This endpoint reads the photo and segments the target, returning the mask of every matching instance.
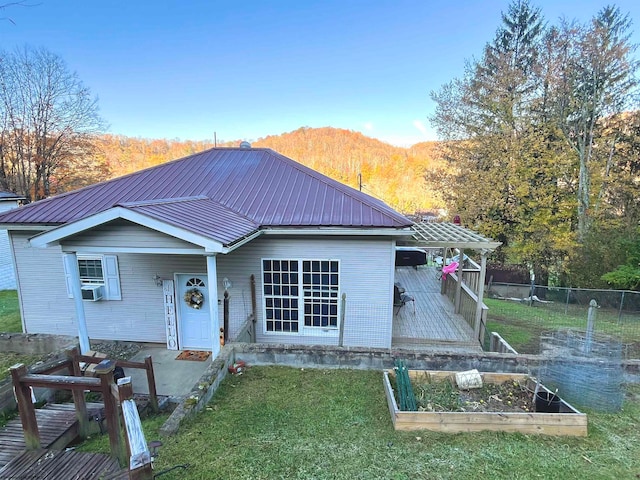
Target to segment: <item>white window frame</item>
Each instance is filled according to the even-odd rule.
[[[91,255],[78,254],[76,257],[78,261],[83,260],[98,260],[101,262],[102,274],[102,281],[93,281],[91,280],[81,281],[81,286],[103,286],[103,300],[121,300],[121,293],[118,262],[117,256],[104,254],[100,255],[91,254]],[[68,254],[63,254],[63,261],[68,297],[73,298],[71,283],[71,274],[67,269],[67,264],[64,257]]]
[[[341,317],[340,312],[340,260],[323,258],[265,258],[261,258],[261,281],[263,324],[263,334],[268,335],[282,335],[335,336],[339,334]],[[297,282],[284,284],[286,288],[291,286],[291,290],[295,289],[297,296],[290,293],[283,295],[281,291],[277,293],[267,293],[269,283],[265,285],[265,265],[266,261],[291,262],[297,262],[297,271],[289,273],[297,273]],[[268,329],[268,324],[272,319],[267,318],[267,308],[275,308],[268,304],[277,299],[284,303],[288,300],[297,300],[297,313],[298,331],[281,331]],[[337,276],[337,285],[332,286],[330,280],[328,286],[324,289],[323,278],[320,278],[320,283],[316,285],[311,277],[311,283],[305,281],[303,267],[305,262],[329,262],[329,270],[333,261],[337,266],[337,272],[316,272],[320,275],[326,274]],[[312,316],[314,304],[319,305],[321,310],[323,304],[327,304],[329,312],[325,315],[335,319],[337,325],[315,326],[306,324],[305,315],[310,315],[304,306],[310,306]],[[274,307],[281,308],[283,313],[288,307]],[[289,319],[279,319],[279,321],[293,321]],[[322,312],[315,314],[323,317]],[[273,270],[267,273],[273,274]],[[315,296],[310,294],[315,292]],[[325,292],[324,296],[321,292]]]

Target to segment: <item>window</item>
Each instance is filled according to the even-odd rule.
[[[263,260],[263,284],[265,300],[265,310],[266,330],[270,332],[299,332],[299,262],[294,260]]]
[[[339,268],[339,262],[335,260],[286,260],[264,259],[263,264],[263,288],[265,307],[265,328],[267,332],[302,333],[313,333],[313,329],[338,329]]]
[[[103,298],[106,300],[121,300],[121,296],[119,274],[117,256],[113,255],[81,255],[77,255],[78,268],[81,286],[103,286],[102,291]],[[69,254],[63,254],[63,262],[66,280],[68,297],[73,299],[71,280],[71,274],[68,270],[66,256]]]
[[[78,257],[78,264],[81,283],[83,285],[87,285],[104,284],[104,278],[102,266],[102,258],[84,258]]]
[[[303,270],[304,314],[305,326],[316,327],[330,327],[337,328],[338,324],[338,261],[318,260],[311,261],[307,260],[302,262]]]

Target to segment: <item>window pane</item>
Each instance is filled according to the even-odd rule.
[[[99,284],[104,283],[102,267],[102,261],[99,259],[78,259],[78,266],[80,277],[81,283],[94,283]]]
[[[298,300],[297,296],[299,289],[297,285],[298,277],[298,261],[282,260],[263,260],[263,290],[265,298],[266,329],[269,331],[298,332],[297,322],[299,317],[298,310]]]

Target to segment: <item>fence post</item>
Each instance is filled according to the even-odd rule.
[[[592,299],[589,304],[587,324],[585,344],[585,352],[589,353],[591,349],[591,344],[593,336],[595,325],[596,310],[598,307],[596,300]]]
[[[222,341],[223,339],[223,345],[228,343],[229,327],[229,294],[226,288],[224,292],[223,307],[223,327],[224,331]]]
[[[155,379],[154,370],[151,355],[147,355],[144,360],[148,386],[150,406],[153,412],[157,413],[159,410]]]
[[[566,316],[568,312],[568,308],[570,296],[571,288],[567,288],[567,294],[565,306],[565,314]]]
[[[115,366],[115,362],[111,360],[104,360],[95,367],[95,373],[99,378],[101,382],[101,391],[105,407],[105,414],[108,429],[110,448],[112,457],[118,459],[121,465],[124,465],[126,460],[120,431],[121,425],[115,398],[110,387],[114,384],[113,377],[113,373]]]
[[[341,297],[341,313],[339,335],[339,344],[337,344],[341,347],[343,346],[344,328],[345,313],[346,303],[346,293],[343,293]]]
[[[251,341],[256,343],[256,330],[257,316],[256,318],[257,312],[257,305],[256,288],[255,275],[252,274],[250,277],[251,303],[252,309],[252,326],[253,324],[252,332],[252,336]]]
[[[10,368],[12,378],[17,400],[19,412],[24,434],[25,444],[27,449],[38,449],[41,447],[40,438],[35,411],[34,405],[32,401],[30,386],[21,382],[21,378],[27,374],[27,367],[23,364],[16,364]]]
[[[129,480],[149,480],[153,479],[153,475],[151,457],[141,425],[139,414],[133,396],[132,386],[130,377],[125,377],[118,382],[118,394],[122,408],[125,432],[125,443],[129,460]]]
[[[618,323],[621,323],[622,319],[622,313],[625,295],[625,291],[623,289],[621,296],[620,306],[619,311],[618,319]]]
[[[89,421],[87,411],[85,394],[83,390],[73,389],[72,394],[76,415],[79,426],[79,436],[84,439],[88,436],[89,430]],[[76,377],[81,377],[82,373],[79,365],[78,358],[79,353],[77,347],[71,347],[66,350],[66,355],[69,359],[71,363],[71,370],[70,374]]]

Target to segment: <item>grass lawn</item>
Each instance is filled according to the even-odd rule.
[[[17,292],[16,290],[2,290],[0,293],[0,332],[22,332],[22,327]]]
[[[186,422],[175,437],[163,438],[155,473],[179,464],[190,464],[187,470],[175,470],[159,477],[164,480],[193,479],[527,479],[535,478],[590,479],[634,479],[640,472],[640,388],[635,388],[633,401],[627,401],[623,412],[616,414],[589,414],[589,436],[585,438],[570,438],[498,433],[457,434],[453,435],[428,432],[397,432],[393,429],[382,385],[382,374],[378,371],[296,369],[281,367],[254,367],[241,376],[227,377],[206,410]],[[83,445],[81,450],[108,452],[108,439],[103,435]],[[165,417],[145,421],[147,441],[158,438],[157,431]]]
[[[484,302],[489,308],[487,330],[498,332],[518,353],[538,353],[540,348],[540,333],[566,328],[586,330],[587,318],[587,308],[573,305],[567,306],[567,312],[564,304],[548,304],[529,306],[525,303],[485,298]],[[602,308],[597,310],[595,324],[595,331],[599,334],[607,335],[620,340],[626,346],[626,357],[631,358],[640,358],[640,319],[631,317],[623,321],[619,321],[618,311]]]

